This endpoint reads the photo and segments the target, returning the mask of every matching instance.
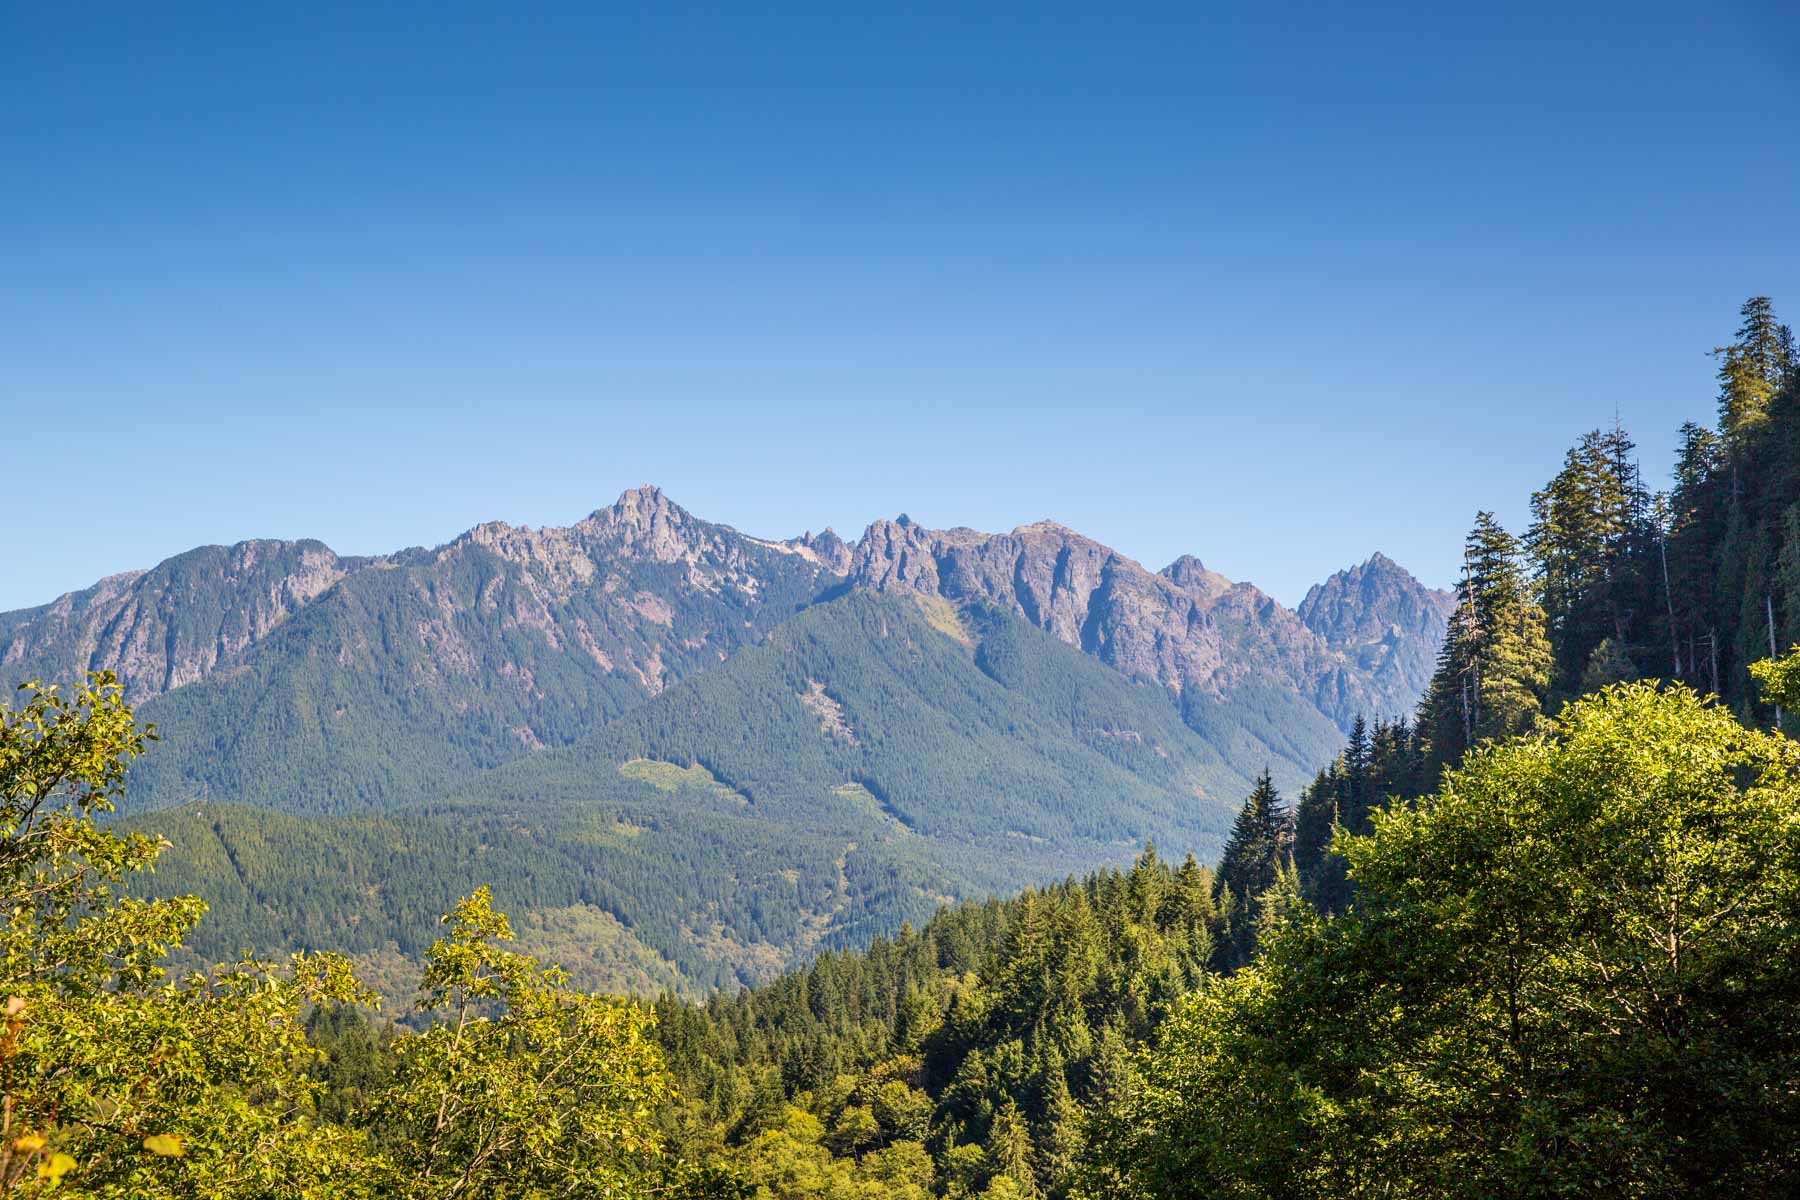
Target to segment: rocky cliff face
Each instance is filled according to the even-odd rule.
[[[1192,691],[1220,694],[1250,674],[1265,676],[1317,703],[1334,720],[1350,721],[1359,705],[1374,702],[1357,669],[1295,614],[1249,584],[1232,582],[1187,555],[1156,575],[1114,550],[1051,521],[992,536],[965,529],[930,531],[905,518],[874,523],[858,544],[848,578],[854,585],[880,591],[905,590],[941,596],[956,603],[997,603],[1129,676],[1154,682],[1179,695]]]
[[[753,631],[785,618],[841,575],[850,550],[831,532],[786,543],[764,541],[694,518],[654,487],[641,487],[569,527],[536,529],[493,522],[476,527],[441,548],[377,558],[342,558],[321,542],[260,540],[191,550],[147,570],[116,575],[41,607],[0,614],[0,673],[8,685],[33,677],[66,682],[91,669],[117,672],[131,701],[138,704],[204,677],[229,663],[341,583],[370,571],[398,574],[349,583],[357,594],[340,607],[339,624],[369,609],[369,599],[402,593],[411,598],[405,624],[421,647],[437,652],[440,669],[509,665],[480,651],[480,626],[537,632],[555,649],[569,648],[655,692],[683,659],[716,662]],[[340,656],[347,665],[378,650],[368,632],[339,627]]]
[[[1238,745],[1234,760],[1261,758],[1289,767],[1289,779],[1305,774],[1336,749],[1337,739],[1358,714],[1387,717],[1410,711],[1426,681],[1444,629],[1442,600],[1384,558],[1340,574],[1315,591],[1302,613],[1289,610],[1250,584],[1233,582],[1187,555],[1155,575],[1134,561],[1061,525],[1046,521],[994,536],[962,528],[933,532],[903,517],[873,524],[857,544],[848,577],[855,587],[938,595],[956,604],[996,604],[1094,655],[1126,675],[1167,688],[1193,724],[1220,743]]]
[[[1153,681],[1177,691],[1206,686],[1225,661],[1224,644],[1206,614],[1207,602],[1109,548],[1052,521],[1023,526],[1007,534],[989,535],[966,529],[931,531],[905,517],[873,523],[858,542],[848,578],[854,586],[880,591],[906,591],[939,596],[958,604],[981,602],[1000,605],[1063,640],[1093,654],[1128,676]]]
[[[1363,673],[1378,703],[1373,711],[1386,716],[1408,713],[1428,683],[1456,601],[1449,591],[1426,588],[1406,570],[1378,552],[1364,563],[1340,572],[1310,589],[1296,612],[1300,620]]]
[[[413,551],[345,575],[281,624],[193,682],[154,698],[145,714],[163,727],[166,743],[136,774],[135,797],[145,804],[194,795],[237,798],[294,810],[345,812],[436,796],[454,778],[585,736],[690,675],[714,668],[813,602],[840,579],[802,549],[751,537],[693,517],[654,488],[638,488],[569,527],[536,529],[489,522],[432,551]]]
[[[34,677],[66,684],[80,679],[82,671],[113,670],[121,679],[128,699],[138,703],[200,678],[259,639],[344,578],[381,560],[342,558],[318,541],[257,540],[190,550],[148,570],[122,573],[38,608],[0,614],[0,674],[9,685]]]
[[[1192,555],[1183,555],[1159,573],[1186,592],[1205,603],[1209,603],[1232,587],[1232,581],[1221,574],[1205,567],[1201,560]]]
[[[831,529],[827,528],[818,534],[809,532],[781,544],[811,559],[832,573],[841,576],[847,574],[851,567],[854,556],[854,548]]]
[[[536,529],[491,523],[475,528],[435,553],[430,570],[418,571],[413,587],[418,599],[436,609],[420,634],[458,642],[481,637],[478,626],[496,621],[500,631],[532,631],[553,651],[566,650],[589,659],[606,672],[623,674],[652,695],[686,674],[712,666],[802,608],[836,580],[835,574],[810,545],[761,540],[696,518],[651,486],[626,491],[618,501],[569,527]],[[474,591],[450,584],[472,572],[486,577]]]

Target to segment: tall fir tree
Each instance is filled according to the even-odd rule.
[[[1254,955],[1255,931],[1262,898],[1277,882],[1283,866],[1291,858],[1292,818],[1265,768],[1238,815],[1225,847],[1216,879],[1216,887],[1232,898],[1225,958],[1226,965],[1235,967],[1249,961]]]
[[[1795,368],[1792,333],[1776,319],[1772,301],[1764,295],[1748,299],[1740,310],[1741,321],[1734,343],[1713,351],[1718,360],[1720,428],[1734,453],[1746,448],[1750,439],[1766,423],[1774,397],[1791,382]]]
[[[1490,512],[1480,512],[1465,542],[1465,571],[1457,586],[1459,602],[1419,715],[1433,768],[1458,762],[1467,750],[1485,740],[1509,736],[1530,728],[1541,711],[1554,660],[1542,608],[1535,602],[1521,562],[1519,541],[1499,525]]]
[[[1340,797],[1344,759],[1341,755],[1336,762],[1321,771],[1302,792],[1295,811],[1293,858],[1304,882],[1304,895],[1321,912],[1334,913],[1341,910],[1348,898],[1347,879],[1329,863],[1329,844],[1341,820]]]
[[[1533,521],[1524,541],[1533,562],[1555,660],[1552,690],[1562,696],[1574,694],[1595,647],[1608,638],[1622,648],[1638,644],[1640,624],[1652,613],[1656,595],[1648,565],[1657,534],[1650,494],[1643,484],[1632,440],[1616,423],[1612,430],[1593,430],[1568,452],[1562,470],[1532,498]]]
[[[992,1171],[991,1181],[1005,1180],[1005,1186],[993,1194],[1031,1200],[1042,1196],[1034,1167],[1033,1141],[1030,1128],[1016,1103],[1008,1096],[997,1110],[987,1142],[987,1159]]]

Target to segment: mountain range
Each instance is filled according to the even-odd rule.
[[[699,519],[647,486],[563,529],[484,524],[439,547],[350,559],[313,540],[199,548],[32,609],[0,614],[0,667],[9,682],[112,669],[162,741],[132,772],[127,816],[149,814],[174,844],[157,885],[199,891],[213,906],[207,951],[348,942],[370,961],[410,962],[446,900],[489,880],[527,931],[597,986],[703,988],[764,978],[820,948],[856,943],[955,898],[1005,890],[1126,857],[1146,839],[1212,856],[1254,774],[1266,768],[1291,788],[1334,755],[1351,720],[1410,711],[1428,677],[1452,603],[1379,554],[1315,586],[1296,611],[1185,556],[1159,573],[1052,521],[996,535],[880,520],[852,544],[830,532],[772,541]]]

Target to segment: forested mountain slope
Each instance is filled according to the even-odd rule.
[[[436,551],[422,551],[349,575],[205,677],[151,701],[143,711],[162,731],[165,752],[148,761],[135,787],[134,805],[164,804],[201,796],[307,813],[355,812],[438,797],[461,777],[580,737],[688,675],[714,667],[808,604],[837,578],[807,545],[766,543],[692,517],[648,487],[564,530],[482,525]]]
[[[260,815],[230,805],[192,804],[153,817],[175,846],[155,880],[157,888],[200,893],[214,908],[203,951],[332,943],[372,958],[415,956],[433,936],[435,914],[480,878],[529,930],[588,929],[592,953],[574,936],[558,953],[587,982],[636,991],[678,981],[695,988],[766,977],[824,947],[861,943],[954,899],[1003,892],[1127,857],[1148,838],[1213,857],[1248,781],[1181,720],[1160,689],[1131,681],[1048,635],[996,610],[956,610],[940,599],[854,592],[812,608],[721,665],[635,708],[593,736],[463,780],[444,803],[377,815],[324,820]]]
[[[699,1134],[689,1148],[698,1158],[731,1163],[750,1180],[783,1195],[778,1181],[808,1176],[826,1181],[815,1196],[1049,1195],[1081,1158],[1088,1113],[1120,1101],[1130,1073],[1130,1056],[1212,969],[1222,925],[1211,872],[1188,859],[1178,867],[1148,852],[1124,870],[1114,868],[1000,901],[946,909],[920,928],[877,940],[862,952],[831,954],[764,987],[697,1005],[666,998],[657,1005],[658,1035]],[[1020,1189],[986,1191],[997,1178]]]
[[[960,909],[858,955],[835,955],[744,996],[659,1005],[662,1037],[698,1120],[694,1144],[772,1195],[1054,1197],[1698,1195],[1791,1196],[1800,1177],[1793,1145],[1800,1064],[1795,1022],[1800,786],[1800,650],[1800,355],[1763,298],[1752,298],[1720,365],[1720,430],[1688,426],[1669,495],[1644,487],[1630,439],[1618,425],[1583,436],[1533,500],[1523,539],[1477,513],[1447,635],[1415,720],[1354,721],[1346,749],[1290,807],[1264,785],[1242,807],[1217,873],[1148,863],[1008,902]],[[1412,673],[1346,600],[1379,609],[1386,564],[1375,560],[1313,591],[1300,613],[1323,636]],[[1438,613],[1387,603],[1392,623],[1443,619]],[[1225,592],[1191,563],[1176,565],[1198,591]]]
[[[640,488],[566,529],[483,525],[436,549],[349,560],[312,541],[203,548],[42,607],[0,617],[9,676],[73,679],[85,668],[119,669],[162,740],[134,769],[127,813],[153,812],[178,845],[157,885],[198,891],[216,910],[201,937],[207,954],[346,941],[365,961],[404,975],[441,912],[477,878],[494,881],[504,904],[587,984],[636,991],[761,979],[827,946],[854,943],[956,898],[1005,891],[1118,859],[1150,837],[1212,856],[1236,801],[1265,766],[1292,787],[1336,750],[1335,710],[1375,696],[1388,659],[1362,650],[1431,635],[1423,589],[1395,567],[1386,589],[1345,588],[1325,637],[1268,597],[1185,558],[1160,576],[1057,525],[997,537],[880,522],[854,547],[829,532],[775,543],[694,518],[653,488]]]
[[[1757,647],[1793,642],[1800,360],[1758,299],[1721,368],[1721,431],[1689,428],[1672,494],[1649,493],[1622,428],[1584,436],[1535,497],[1524,537],[1477,513],[1446,639],[1413,721],[1353,721],[1347,747],[1290,808],[1266,773],[1251,785],[1180,717],[1158,680],[1131,681],[1001,601],[909,587],[839,591],[734,655],[568,744],[462,778],[438,804],[333,820],[201,802],[132,818],[174,842],[152,891],[200,891],[215,907],[195,937],[196,900],[139,906],[83,885],[148,867],[159,846],[92,823],[144,744],[114,694],[32,695],[21,717],[0,710],[0,791],[17,836],[7,1046],[27,1046],[24,1120],[121,1173],[156,1144],[231,1163],[249,1118],[340,1177],[410,1169],[449,1109],[523,1129],[518,1146],[614,1097],[613,1129],[628,1129],[663,1194],[825,1200],[1133,1200],[1145,1196],[1792,1196],[1800,1185],[1800,745],[1800,646],[1773,663]],[[477,987],[506,994],[464,1055],[460,1021],[403,1033],[348,1007],[312,1009],[300,1038],[304,1002],[366,998],[330,957],[148,989],[149,966],[182,938],[210,959],[241,947],[342,946],[395,997],[421,950],[441,981],[426,1010]],[[1385,589],[1375,561],[1315,591],[1302,616],[1321,638],[1402,672],[1381,629],[1431,617]],[[518,915],[522,948],[570,962],[583,985],[664,990],[652,1036],[638,1008],[561,991],[558,978],[497,948],[507,931],[481,882]],[[137,1114],[129,1137],[54,1124],[98,1079]],[[1154,836],[1136,864],[922,915],[939,901],[1063,873],[1071,860],[1124,857]],[[1188,559],[1165,576],[1214,614],[1238,588]],[[13,1143],[65,1172],[93,1169],[36,1134]],[[1235,806],[1217,871],[1162,856],[1191,845],[1206,859]],[[624,1036],[561,1081],[603,1022]],[[275,1045],[253,1072],[232,1045]],[[321,1096],[284,1066],[315,1062]]]

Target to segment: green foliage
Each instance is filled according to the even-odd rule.
[[[1167,1196],[1338,1195],[1377,1188],[1387,1195],[1782,1195],[1800,1184],[1800,1162],[1791,1140],[1800,1092],[1800,745],[1746,729],[1690,692],[1630,685],[1573,704],[1533,736],[1477,750],[1429,799],[1376,812],[1368,835],[1339,835],[1362,896],[1346,917],[1290,921],[1256,965],[1208,988],[1165,1028],[1130,1101],[1111,1122],[1093,1173],[1097,1190]]]
[[[1586,695],[1617,683],[1630,682],[1641,677],[1636,665],[1617,642],[1610,638],[1603,638],[1593,649],[1581,674],[1580,691]]]
[[[947,908],[921,929],[874,942],[864,953],[827,953],[808,967],[748,992],[698,1005],[666,997],[658,1003],[658,1031],[697,1139],[688,1150],[736,1167],[746,1181],[768,1196],[891,1194],[859,1190],[903,1161],[911,1195],[1067,1195],[1066,1180],[1082,1154],[1089,1111],[1108,1103],[1125,1076],[1128,1047],[1142,1044],[1170,1009],[1203,979],[1225,925],[1213,901],[1213,878],[1190,858],[1173,870],[1151,848],[1126,872],[1111,870],[998,902]]]
[[[1720,428],[1731,442],[1745,443],[1766,426],[1776,394],[1786,385],[1791,385],[1795,368],[1791,336],[1777,320],[1769,297],[1752,297],[1739,310],[1742,321],[1735,342],[1712,352],[1720,361],[1718,376],[1720,385],[1719,404]]]
[[[1291,864],[1293,820],[1266,772],[1259,779],[1240,812],[1220,862],[1215,887],[1227,915],[1229,933],[1223,956],[1227,966],[1238,967],[1254,958],[1256,936],[1263,913],[1265,896],[1281,882],[1285,871]]]
[[[398,1062],[392,1085],[373,1096],[365,1119],[381,1132],[394,1194],[415,1198],[514,1197],[581,1194],[599,1197],[639,1197],[669,1189],[663,1142],[649,1117],[673,1096],[644,1013],[629,1004],[569,991],[563,971],[498,947],[513,936],[507,918],[492,909],[490,892],[482,887],[444,917],[449,931],[428,950],[419,1006],[425,1012],[444,1012],[449,1019],[394,1044]]]
[[[727,1197],[738,1193],[727,1176],[691,1167],[668,1154],[656,1118],[674,1096],[646,1013],[625,1003],[572,992],[561,972],[495,946],[511,934],[483,888],[444,918],[451,930],[426,955],[421,1006],[454,1012],[454,1023],[405,1034],[375,1027],[349,1006],[376,1003],[336,953],[296,954],[282,970],[248,961],[167,983],[163,963],[205,912],[193,896],[147,901],[120,894],[130,876],[151,868],[164,843],[143,833],[122,834],[97,822],[121,794],[126,769],[148,742],[112,677],[100,674],[72,699],[32,684],[20,708],[0,707],[0,1039],[0,1192],[130,1198],[393,1197],[438,1200],[467,1196]]]
[[[1517,541],[1494,521],[1491,513],[1481,512],[1465,544],[1465,570],[1457,588],[1460,603],[1453,616],[1437,670],[1421,704],[1418,724],[1434,761],[1443,766],[1457,761],[1467,750],[1487,739],[1503,738],[1529,728],[1538,715],[1551,678],[1552,652],[1545,632],[1545,614],[1531,596]]]
[[[1763,687],[1765,696],[1772,703],[1785,706],[1790,709],[1800,708],[1800,646],[1791,647],[1788,655],[1778,660],[1767,660],[1751,664],[1751,673]]]
[[[0,995],[7,997],[0,1043],[0,1085],[6,1090],[0,1124],[0,1190],[71,1190],[91,1196],[353,1196],[367,1193],[362,1134],[298,1118],[319,1088],[298,1066],[309,1056],[300,1014],[309,1003],[365,999],[341,957],[297,954],[283,971],[252,961],[167,983],[161,961],[199,919],[205,907],[191,896],[146,902],[119,895],[130,875],[150,869],[162,844],[143,833],[120,834],[96,822],[118,799],[127,765],[144,751],[150,732],[138,729],[111,676],[97,675],[69,699],[55,689],[28,685],[19,708],[0,706],[0,892],[6,911],[0,930]]]
[[[1394,795],[1409,796],[1420,794],[1427,774],[1427,747],[1413,724],[1377,722],[1372,731],[1358,721],[1343,753],[1302,792],[1295,816],[1294,860],[1304,898],[1322,913],[1335,914],[1348,907],[1352,890],[1343,856],[1330,853],[1331,842],[1339,826],[1357,834],[1367,831],[1373,810]]]
[[[1645,675],[1647,664],[1668,665],[1668,676],[1720,697],[1749,721],[1769,719],[1783,702],[1771,691],[1759,707],[1753,665],[1800,634],[1800,381],[1787,328],[1777,325],[1766,297],[1747,302],[1738,342],[1720,352],[1729,426],[1724,436],[1691,422],[1683,426],[1672,490],[1664,496],[1646,493],[1625,430],[1593,431],[1569,451],[1562,470],[1532,498],[1533,523],[1522,551],[1484,512],[1469,539],[1458,609],[1407,745],[1389,747],[1374,794],[1416,797],[1435,787],[1438,775],[1476,744],[1529,729],[1539,711],[1553,712],[1570,698]],[[1341,859],[1323,850],[1335,822],[1359,832],[1369,803],[1357,769],[1341,760],[1302,794],[1296,821],[1296,861],[1307,897],[1326,912],[1342,911],[1352,892]]]
[[[1789,333],[1777,321],[1767,297],[1746,301],[1736,342],[1720,350],[1720,431],[1684,425],[1675,484],[1666,504],[1667,530],[1649,570],[1666,573],[1657,602],[1639,611],[1621,640],[1636,662],[1669,661],[1674,674],[1758,720],[1773,716],[1769,708],[1760,707],[1749,665],[1800,639],[1800,383]]]
[[[1554,657],[1553,676],[1565,686],[1578,683],[1580,693],[1605,684],[1637,677],[1624,647],[1635,614],[1654,612],[1658,597],[1652,587],[1657,532],[1652,519],[1652,499],[1641,480],[1633,444],[1622,428],[1588,433],[1568,453],[1563,469],[1532,498],[1533,523],[1526,537]]]
[[[307,1068],[307,1073],[322,1085],[312,1104],[316,1115],[324,1121],[346,1125],[392,1077],[399,1062],[394,1047],[402,1031],[391,1022],[372,1018],[363,1007],[342,1003],[316,1003],[305,1017],[304,1028],[307,1043],[318,1051],[318,1056]]]
[[[447,576],[409,573],[423,558],[366,575],[285,634],[284,662],[246,657],[242,670],[157,701],[181,735],[178,762],[148,771],[167,798],[203,777],[251,799],[318,811],[430,800],[350,820],[205,804],[107,824],[148,735],[103,676],[72,699],[31,687],[21,707],[0,709],[0,1192],[144,1197],[549,1195],[822,1197],[1788,1195],[1800,1189],[1800,746],[1752,725],[1800,705],[1800,652],[1757,662],[1800,630],[1800,400],[1792,351],[1766,300],[1753,300],[1721,370],[1723,430],[1684,429],[1675,489],[1648,497],[1622,430],[1586,436],[1535,500],[1524,547],[1482,513],[1469,540],[1460,607],[1417,722],[1357,724],[1289,817],[1265,771],[1234,827],[1216,880],[1189,855],[1179,870],[1152,847],[1130,868],[944,910],[912,927],[946,899],[1053,877],[1156,837],[1211,849],[1250,753],[1304,754],[1320,733],[1294,696],[1183,696],[1185,729],[1160,694],[1134,687],[1023,623],[982,611],[852,594],[779,625],[777,616],[732,618],[734,639],[768,639],[648,703],[582,669],[563,678],[542,629],[517,620],[530,583],[496,557],[463,553]],[[428,654],[357,666],[356,640],[424,618],[442,598],[527,673],[542,665],[548,705],[472,695]],[[522,949],[598,945],[586,977],[675,985],[647,1009],[579,991],[531,953],[502,948],[513,936],[493,897],[524,911]],[[423,1002],[406,1027],[376,1023],[340,946],[396,975],[417,973]],[[249,960],[173,980],[168,967],[243,946],[307,949],[280,966]],[[1641,662],[1699,681],[1731,707],[1679,686],[1634,684]],[[455,748],[440,756],[421,730],[467,715]],[[644,629],[627,621],[608,647],[645,649]],[[506,739],[526,727],[549,747],[529,757]],[[690,998],[716,984],[767,980],[749,991]]]

